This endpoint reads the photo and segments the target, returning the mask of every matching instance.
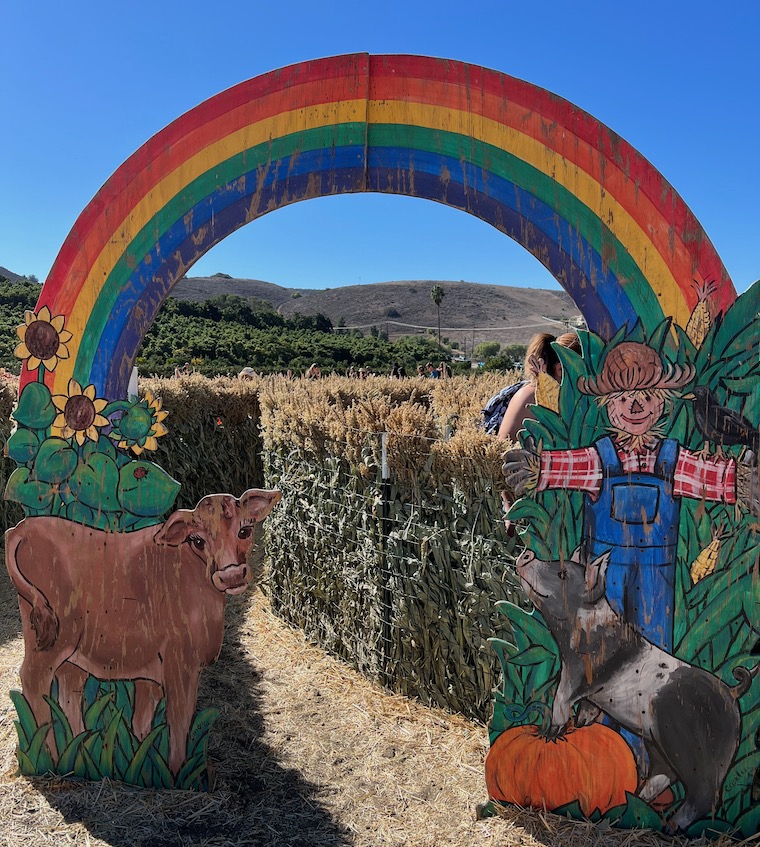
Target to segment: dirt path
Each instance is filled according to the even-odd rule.
[[[485,727],[386,693],[314,647],[272,615],[264,597],[258,591],[230,604],[225,645],[220,661],[205,673],[198,704],[219,706],[223,712],[212,733],[210,758],[214,764],[213,789],[209,794],[143,791],[108,782],[92,784],[27,780],[16,776],[14,716],[7,689],[19,686],[17,671],[23,654],[15,596],[3,568],[0,574],[0,845],[38,847],[72,845],[123,845],[131,847],[237,847],[248,845],[283,847],[406,845],[415,847],[539,845],[573,847],[685,843],[644,833],[615,833],[541,814],[514,812],[504,819],[474,820],[475,804],[484,800],[483,760],[487,747]]]

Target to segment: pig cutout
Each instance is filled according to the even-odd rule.
[[[604,714],[643,740],[649,759],[649,772],[638,794],[648,802],[678,779],[685,788],[685,799],[668,822],[671,830],[685,830],[693,821],[714,813],[720,803],[722,786],[738,748],[742,730],[737,701],[748,689],[757,671],[739,667],[733,671],[739,683],[732,687],[705,670],[686,663],[653,644],[615,612],[604,594],[608,553],[591,560],[579,546],[569,561],[542,562],[531,550],[524,551],[515,563],[521,584],[542,615],[557,644],[560,655],[560,677],[551,712],[550,737],[560,737],[570,725],[576,703],[575,726],[587,726]]]
[[[82,712],[82,694],[89,674],[100,680],[131,680],[135,686],[132,728],[138,739],[146,738],[163,691],[169,737],[168,767],[176,778],[184,759],[201,669],[217,660],[222,644],[226,596],[242,593],[253,578],[247,558],[254,539],[254,531],[280,499],[280,491],[249,489],[238,499],[226,493],[204,496],[193,510],[177,510],[163,523],[132,532],[107,532],[54,516],[28,517],[6,533],[6,563],[18,595],[26,650],[21,672],[23,691],[39,728],[51,722],[51,709],[46,700],[56,679],[59,703],[75,736],[85,731]],[[53,751],[57,741],[51,729],[47,742]]]

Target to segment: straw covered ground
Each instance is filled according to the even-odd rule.
[[[199,697],[200,705],[217,705],[223,712],[212,733],[210,756],[214,769],[211,793],[144,791],[109,782],[93,784],[25,779],[16,775],[14,713],[6,691],[19,686],[18,669],[23,653],[15,595],[3,568],[0,577],[0,845],[47,847],[70,845],[124,845],[130,847],[220,847],[250,845],[281,847],[332,847],[336,845],[410,845],[414,847],[543,845],[569,847],[685,844],[649,833],[603,831],[591,825],[568,822],[550,814],[508,811],[503,819],[475,820],[475,805],[484,800],[483,761],[487,746],[486,727],[384,692],[314,646],[273,616],[263,595],[256,590],[230,604],[225,643],[219,663],[206,671]]]

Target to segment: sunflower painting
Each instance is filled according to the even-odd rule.
[[[99,437],[99,428],[109,425],[109,419],[101,414],[109,403],[106,399],[97,398],[95,385],[88,385],[83,390],[79,383],[73,378],[69,380],[66,394],[52,396],[52,401],[59,413],[51,425],[52,434],[67,439],[73,437],[79,446],[83,445],[86,439],[97,442]]]
[[[145,450],[156,450],[158,445],[157,439],[167,433],[167,428],[163,422],[169,413],[161,408],[161,400],[154,397],[150,391],[146,390],[143,399],[131,404],[118,421],[114,424],[111,435],[121,449],[128,449],[138,456]]]
[[[60,359],[69,359],[69,351],[66,345],[72,338],[72,334],[64,328],[64,316],[60,315],[53,317],[48,307],[43,305],[38,312],[26,310],[24,323],[16,328],[20,341],[14,352],[16,357],[25,361],[28,370],[35,370],[42,365],[48,371],[54,371]]]
[[[26,311],[24,323],[16,329],[20,340],[15,352],[31,373],[37,372],[37,378],[23,386],[12,415],[14,429],[5,447],[7,455],[19,464],[6,482],[5,499],[19,503],[27,516],[57,516],[98,529],[133,531],[158,523],[176,499],[180,484],[155,463],[144,460],[143,453],[158,448],[158,439],[168,433],[161,401],[148,390],[142,398],[109,400],[99,395],[97,384],[85,384],[71,377],[59,393],[52,392],[66,381],[62,376],[51,392],[44,374],[55,370],[59,362],[76,355],[75,338],[64,326],[65,315],[54,316],[48,306]]]

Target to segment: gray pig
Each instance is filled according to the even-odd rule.
[[[560,679],[553,706],[549,734],[555,738],[567,729],[575,703],[580,703],[575,726],[585,726],[595,721],[602,711],[644,740],[651,766],[639,794],[645,802],[653,799],[676,779],[682,781],[686,798],[668,823],[671,831],[684,830],[694,821],[714,813],[720,803],[722,787],[740,740],[740,712],[736,700],[747,691],[758,668],[733,670],[739,683],[733,688],[709,672],[678,659],[645,639],[614,611],[605,597],[605,579],[609,553],[588,562],[579,546],[569,562],[543,562],[527,549],[516,562],[518,576],[528,595],[543,616],[558,645],[561,661]]]

